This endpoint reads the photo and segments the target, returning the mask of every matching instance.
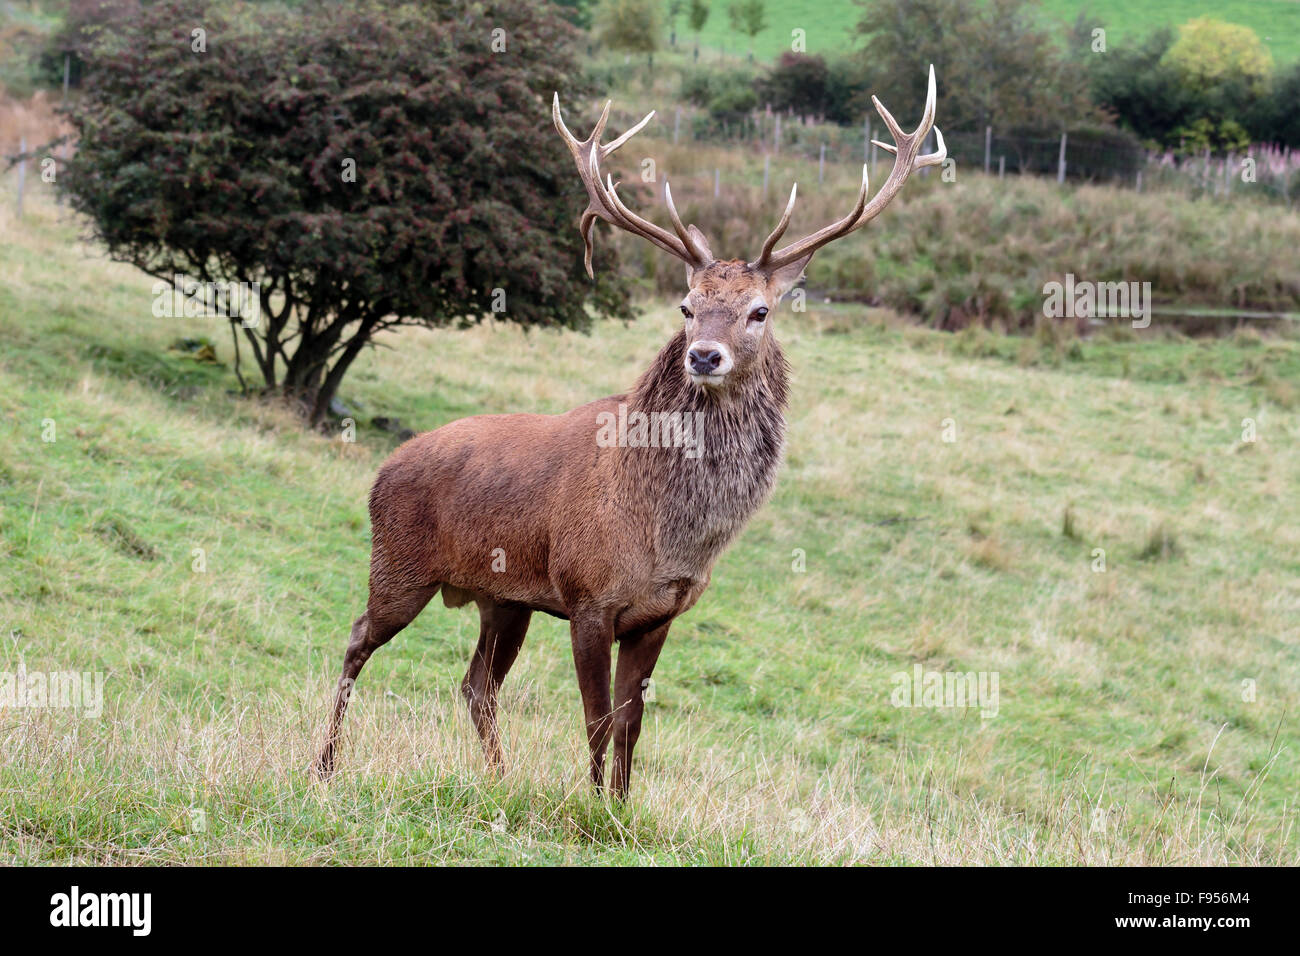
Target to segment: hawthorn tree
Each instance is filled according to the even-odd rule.
[[[87,50],[84,95],[68,110],[80,145],[61,181],[110,255],[168,283],[177,273],[205,283],[259,283],[261,317],[256,328],[231,315],[237,367],[242,335],[265,384],[297,402],[310,422],[319,425],[351,363],[377,332],[403,324],[468,326],[490,315],[528,325],[587,327],[593,313],[628,317],[628,297],[606,250],[594,284],[585,277],[576,220],[587,200],[568,153],[549,122],[550,96],[557,89],[575,105],[584,91],[573,49],[576,33],[547,3],[512,0],[423,0],[414,4],[367,0],[346,7],[314,2],[289,10],[178,2],[152,4]]]

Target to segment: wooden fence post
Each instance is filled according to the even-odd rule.
[[[985,136],[984,159],[984,172],[987,176],[990,171],[991,145],[991,125],[986,126]]]
[[[67,144],[63,144],[58,149],[56,153],[56,177],[61,170],[59,170],[59,162],[65,158],[67,153]],[[63,190],[58,186],[56,180],[55,187],[55,191],[56,205],[61,207],[64,203],[65,196]]]
[[[1067,135],[1064,131],[1061,137],[1058,161],[1058,171],[1057,178],[1058,184],[1063,184],[1065,180],[1066,166],[1066,157]]]
[[[23,202],[26,173],[26,141],[25,136],[20,138],[20,154],[24,157],[19,161],[18,168],[18,174],[17,197],[16,218],[21,220],[23,213]]]

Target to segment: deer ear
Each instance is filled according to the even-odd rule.
[[[769,274],[767,278],[771,296],[777,302],[797,283],[812,256],[811,251],[809,254],[787,265],[781,267]]]

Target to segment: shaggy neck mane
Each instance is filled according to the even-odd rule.
[[[643,489],[650,488],[649,500],[658,518],[660,538],[667,548],[704,557],[719,553],[769,495],[783,453],[788,364],[777,342],[771,338],[743,381],[731,383],[724,393],[695,387],[683,366],[687,344],[685,330],[679,330],[640,378],[628,398],[628,411],[648,414],[685,413],[693,420],[699,458],[687,457],[682,448],[627,448],[625,463],[629,478]]]

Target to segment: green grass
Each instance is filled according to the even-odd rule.
[[[1158,28],[1173,28],[1198,16],[1209,16],[1250,27],[1263,39],[1279,65],[1300,59],[1300,3],[1290,0],[1146,0],[1137,4],[1124,0],[1042,0],[1044,14],[1070,25],[1081,11],[1097,16],[1106,27],[1109,48],[1136,42]],[[848,51],[856,42],[856,29],[864,10],[852,0],[786,0],[767,3],[767,27],[751,41],[731,29],[725,0],[716,0],[708,22],[700,36],[701,45],[712,51],[746,55],[752,50],[757,60],[770,61],[791,48],[792,29],[805,30],[806,52],[827,55]],[[684,16],[678,20],[678,45],[692,50],[695,41]]]
[[[0,671],[103,671],[107,680],[102,717],[51,709],[0,709],[0,863],[632,862],[687,863],[1300,863],[1294,805],[1300,695],[1300,420],[1270,389],[1297,369],[1297,343],[1251,333],[1203,343],[1158,335],[1077,343],[932,333],[860,308],[821,308],[775,319],[794,366],[788,455],[775,496],[722,559],[700,604],[676,623],[659,666],[629,805],[612,807],[586,791],[579,705],[564,623],[539,617],[503,695],[509,771],[490,780],[455,692],[477,632],[474,614],[433,606],[366,667],[348,721],[339,777],[326,788],[308,777],[349,625],[365,603],[368,483],[394,440],[367,423],[380,414],[426,429],[471,412],[557,411],[630,385],[677,321],[669,299],[629,326],[603,324],[589,337],[487,327],[467,332],[405,332],[359,362],[342,397],[360,411],[356,443],[305,433],[277,407],[234,396],[228,337],[219,327],[152,317],[148,279],[101,259],[36,191],[22,224],[0,211]],[[999,712],[891,706],[895,675],[925,670],[998,673]],[[223,366],[198,363],[169,342],[210,336]],[[1257,441],[1242,442],[1244,418],[1256,422]]]

